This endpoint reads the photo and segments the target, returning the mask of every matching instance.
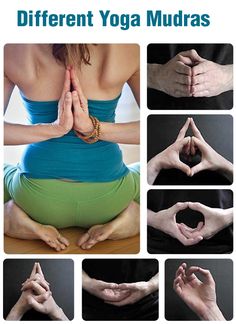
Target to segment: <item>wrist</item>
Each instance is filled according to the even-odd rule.
[[[156,213],[148,209],[147,212],[147,225],[154,227],[155,222],[156,218]]]
[[[161,90],[160,79],[160,73],[162,65],[160,64],[148,64],[147,67],[147,73],[148,77],[147,80],[147,84],[148,88],[152,88],[157,90]]]
[[[40,126],[44,127],[48,129],[49,136],[49,140],[51,138],[57,138],[61,137],[65,135],[70,131],[68,130],[67,130],[61,126],[57,124],[53,123],[49,124],[41,124]]]
[[[223,72],[225,77],[224,78],[224,92],[228,91],[233,90],[233,65],[229,64],[230,65],[222,65]]]
[[[224,220],[225,226],[228,226],[232,224],[233,220],[233,208],[227,208],[229,209],[225,209],[223,210],[224,216]]]
[[[62,309],[57,305],[56,306],[51,313],[48,314],[51,319],[54,320],[63,320],[64,318],[64,313]]]
[[[23,316],[30,308],[30,306],[21,304],[19,301],[13,306],[13,307],[10,312],[8,316],[7,315],[7,320],[20,320]]]
[[[148,183],[152,185],[155,180],[155,179],[161,170],[162,169],[162,165],[161,163],[159,154],[158,154],[150,160],[149,161],[147,165],[147,169]]]
[[[214,305],[208,305],[206,309],[202,314],[198,314],[201,319],[201,320],[212,321],[220,321],[225,320],[225,319],[217,304],[212,304]]]

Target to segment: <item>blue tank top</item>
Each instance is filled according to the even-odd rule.
[[[126,175],[129,171],[125,164],[123,163],[122,154],[118,144],[105,141],[99,141],[93,144],[88,144],[76,136],[72,129],[69,133],[59,138],[55,138],[40,142],[31,144],[27,146],[23,154],[21,163],[19,164],[20,172],[29,178],[46,179],[67,179],[84,182],[107,182],[116,180]],[[46,123],[51,123],[57,119],[58,101],[32,101],[22,96],[24,105],[28,113],[28,118],[31,124]],[[88,105],[90,114],[96,117],[101,121],[108,122],[115,122],[115,111],[120,96],[112,100],[88,100]]]

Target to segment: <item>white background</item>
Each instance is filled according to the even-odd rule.
[[[235,10],[233,10],[234,0],[217,1],[213,0],[198,1],[194,0],[164,0],[160,1],[146,0],[57,0],[27,0],[23,1],[17,0],[1,1],[1,48],[0,57],[2,74],[3,60],[3,47],[5,43],[121,43],[138,43],[141,47],[141,167],[141,250],[139,254],[125,257],[153,257],[153,255],[148,255],[146,247],[146,192],[151,187],[146,184],[146,117],[150,112],[146,107],[146,48],[149,43],[226,43],[235,44]],[[94,28],[65,27],[43,28],[35,27],[17,27],[16,16],[18,10],[47,10],[52,13],[85,13],[91,9],[95,15]],[[182,9],[185,13],[209,13],[211,23],[209,27],[182,27],[175,28],[145,27],[145,10],[161,10],[168,13],[175,13]],[[142,17],[142,26],[123,31],[118,28],[101,27],[101,21],[97,13],[99,9],[106,10],[110,9],[114,13],[139,13]],[[74,322],[82,322],[81,315],[81,262],[85,255],[71,256],[63,255],[63,258],[68,257],[74,259],[75,267],[75,313]],[[159,323],[165,323],[164,314],[164,260],[171,257],[176,259],[177,255],[158,255],[160,276],[159,319]],[[209,256],[205,255],[188,255],[188,257],[207,258],[225,258],[224,255]],[[1,272],[3,259],[9,257],[13,259],[14,255],[6,256],[3,252],[3,240],[1,240]],[[37,255],[18,255],[14,257],[37,258]],[[106,257],[122,257],[122,255],[111,255]],[[1,284],[0,298],[2,299],[2,282]],[[1,149],[1,158],[3,161],[3,149]],[[157,113],[177,113],[168,111]],[[57,254],[49,258],[58,258]],[[204,111],[204,113],[215,113],[210,111]],[[226,112],[234,114],[234,110]],[[229,258],[234,258],[234,252]],[[3,89],[2,80],[1,81],[1,89]],[[185,256],[179,254],[180,258]],[[1,90],[1,99],[3,100]]]

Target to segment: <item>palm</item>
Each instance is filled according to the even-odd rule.
[[[199,313],[203,312],[203,311],[209,303],[214,302],[215,302],[215,293],[213,288],[209,285],[202,282],[196,277],[195,278],[191,280],[187,279],[182,288],[182,292],[181,296],[187,305],[196,312]]]

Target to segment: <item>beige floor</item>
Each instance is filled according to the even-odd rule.
[[[67,229],[59,230],[70,242],[70,246],[65,250],[61,252],[57,252],[52,249],[48,246],[42,241],[38,240],[26,240],[16,239],[5,236],[4,239],[4,249],[5,253],[10,254],[135,254],[139,252],[139,235],[131,238],[116,241],[108,240],[99,243],[89,250],[83,250],[79,248],[76,244],[79,237],[84,231],[80,229],[76,228],[71,228]]]

